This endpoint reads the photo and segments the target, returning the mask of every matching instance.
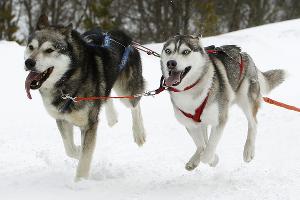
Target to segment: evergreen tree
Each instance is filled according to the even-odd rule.
[[[87,7],[87,11],[84,17],[83,21],[83,25],[86,30],[90,29],[94,27],[100,27],[105,30],[110,30],[117,27],[117,24],[115,18],[111,13],[112,13],[110,9],[112,4],[113,0],[96,0],[94,1],[89,1]]]
[[[195,18],[194,21],[195,25],[203,36],[206,36],[215,35],[219,33],[218,26],[219,21],[218,20],[218,15],[216,14],[216,10],[214,1],[204,1],[206,2],[202,2],[196,3],[196,8],[201,15],[197,16],[196,20]]]
[[[3,0],[1,1],[0,2],[0,40],[10,40],[8,41],[16,40],[15,34],[17,31],[18,30],[17,21],[15,18],[15,16],[13,13],[13,1],[11,0]]]

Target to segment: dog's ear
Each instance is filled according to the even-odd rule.
[[[48,18],[45,14],[42,14],[39,18],[36,26],[36,30],[41,30],[46,28],[49,27],[49,23]]]
[[[200,33],[194,33],[192,36],[193,38],[198,39],[202,38],[202,34]]]
[[[73,28],[73,24],[71,22],[70,24],[64,27],[60,28],[60,32],[64,35],[68,36],[71,32]]]
[[[196,35],[198,38],[202,38],[203,37],[201,33],[197,33]]]

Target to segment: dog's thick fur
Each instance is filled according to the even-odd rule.
[[[225,125],[227,121],[229,107],[235,103],[242,109],[248,121],[248,133],[243,155],[245,162],[249,162],[253,159],[255,151],[255,141],[257,130],[257,121],[256,116],[262,100],[262,94],[267,93],[284,81],[285,75],[284,70],[273,70],[265,72],[259,71],[251,58],[247,53],[241,52],[240,48],[231,45],[220,47],[221,53],[213,55],[208,55],[205,48],[201,45],[200,38],[196,36],[186,35],[177,35],[166,42],[163,48],[161,56],[161,66],[163,75],[167,83],[178,90],[182,90],[188,86],[200,80],[193,88],[183,92],[174,92],[170,91],[171,100],[173,104],[175,115],[178,121],[185,126],[188,132],[196,145],[197,149],[195,153],[186,165],[186,170],[192,170],[197,167],[200,162],[207,163],[214,167],[218,162],[218,157],[215,153]],[[194,114],[196,109],[204,100],[208,95],[208,101],[201,117],[202,122],[198,123],[185,116],[179,109],[187,113]],[[242,59],[244,69],[240,75],[240,63]],[[211,126],[210,136],[208,140],[208,126]],[[180,78],[171,77],[179,73],[181,74]]]
[[[98,114],[104,104],[109,125],[114,125],[117,121],[117,117],[111,101],[100,100],[94,101],[82,101],[76,103],[70,100],[61,99],[62,93],[74,96],[88,97],[91,96],[109,96],[113,87],[118,95],[133,95],[144,91],[144,80],[142,76],[142,68],[140,56],[138,51],[133,49],[129,56],[126,66],[120,71],[118,67],[124,51],[124,47],[114,43],[112,43],[110,48],[102,48],[100,43],[87,42],[77,31],[73,30],[71,26],[50,26],[46,16],[41,16],[38,22],[36,30],[30,35],[25,53],[25,69],[31,73],[42,73],[53,66],[53,70],[49,77],[43,82],[39,89],[45,107],[49,114],[56,120],[58,128],[61,134],[67,155],[74,158],[79,159],[76,175],[76,180],[88,177],[93,153],[95,147],[98,121]],[[139,102],[139,98],[122,101],[131,109],[133,122],[133,133],[135,142],[140,146],[145,142],[145,136],[143,122]],[[131,43],[131,38],[119,30],[111,33],[113,38],[126,46]],[[81,146],[75,146],[73,139],[73,126],[79,127],[81,131]],[[31,82],[30,78],[27,78],[29,83]]]

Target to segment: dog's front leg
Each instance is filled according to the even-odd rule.
[[[63,142],[65,149],[66,154],[70,157],[77,159],[79,159],[80,155],[81,147],[74,144],[73,133],[73,125],[68,122],[64,120],[56,120],[57,125],[62,137]]]
[[[217,155],[215,154],[217,146],[222,135],[225,124],[226,123],[223,123],[212,127],[210,136],[205,149],[202,153],[201,156],[201,161],[204,163],[206,163],[213,167],[216,166],[219,160]]]
[[[80,157],[77,169],[75,181],[79,181],[82,178],[88,178],[93,154],[95,147],[96,142],[97,128],[98,122],[94,122],[89,124],[90,125],[86,127],[81,129],[81,138],[82,148]]]
[[[186,128],[188,132],[192,138],[197,148],[195,153],[194,154],[190,159],[188,163],[186,163],[186,167],[185,165],[186,170],[190,171],[194,169],[198,166],[200,162],[200,158],[201,154],[204,150],[206,146],[205,139],[205,135],[207,130],[207,126],[205,125],[201,125],[198,127],[188,128],[188,127]]]

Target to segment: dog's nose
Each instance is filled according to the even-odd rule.
[[[36,63],[36,61],[32,59],[28,59],[25,61],[25,65],[27,70],[31,70],[35,67]]]
[[[167,63],[167,67],[170,69],[174,69],[177,65],[177,62],[174,60],[169,60]]]

